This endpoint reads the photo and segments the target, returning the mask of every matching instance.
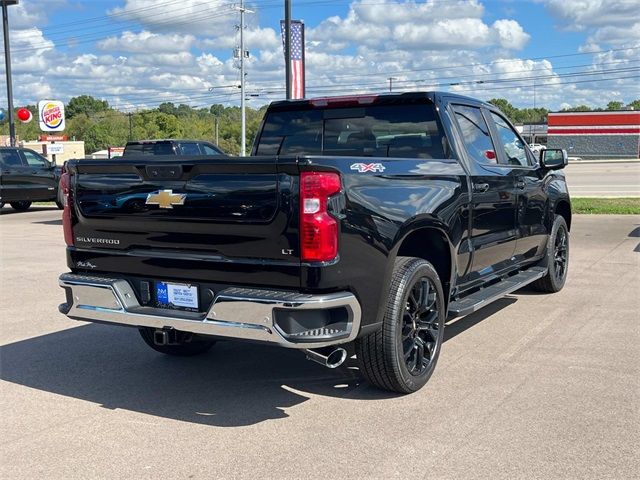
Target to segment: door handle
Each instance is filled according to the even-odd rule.
[[[490,187],[488,183],[474,183],[473,186],[473,191],[477,193],[484,193],[488,191]]]
[[[524,190],[526,186],[526,183],[523,181],[516,181],[515,185],[517,189]]]

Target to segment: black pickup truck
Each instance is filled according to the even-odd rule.
[[[67,296],[59,311],[74,319],[137,327],[147,345],[160,352],[176,355],[193,355],[207,351],[220,338],[242,339],[304,350],[308,357],[333,368],[345,361],[347,345],[353,343],[362,376],[380,388],[409,394],[426,384],[435,367],[443,341],[445,320],[468,314],[528,284],[545,293],[561,290],[567,275],[571,218],[570,199],[562,169],[567,163],[565,151],[545,149],[537,159],[504,115],[491,104],[446,93],[408,93],[275,102],[268,108],[250,157],[146,157],[70,162],[62,181],[67,202],[63,214],[69,272],[59,278]]]

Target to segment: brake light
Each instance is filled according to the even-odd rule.
[[[338,253],[338,224],[336,219],[329,214],[328,205],[329,198],[341,190],[340,176],[336,173],[320,172],[302,172],[300,180],[300,212],[301,260],[311,262],[321,262],[334,260]]]
[[[62,188],[64,207],[62,215],[64,238],[67,246],[74,246],[74,240],[72,228],[72,217],[73,201],[71,191],[70,173],[66,172],[61,175],[59,188]]]
[[[378,99],[378,95],[352,95],[348,96],[324,97],[315,98],[310,100],[311,105],[315,107],[340,106],[357,105],[369,105],[374,103]]]

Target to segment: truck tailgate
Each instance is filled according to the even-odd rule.
[[[249,265],[259,263],[264,271],[268,271],[270,262],[276,270],[281,266],[299,266],[297,220],[297,204],[298,180],[295,159],[280,163],[276,157],[237,158],[233,157],[174,157],[76,162],[73,168],[73,196],[75,219],[73,230],[76,249],[103,255],[138,257],[149,259],[200,260],[200,269],[233,271],[233,264]],[[126,273],[126,263],[117,262],[120,273]],[[140,272],[140,265],[132,270]],[[215,274],[207,278],[215,281]]]

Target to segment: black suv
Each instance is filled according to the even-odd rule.
[[[212,143],[204,141],[186,140],[165,139],[163,140],[151,140],[131,141],[126,144],[123,156],[145,156],[168,155],[185,155],[189,156],[212,155],[226,155],[221,149]]]
[[[33,201],[55,201],[59,208],[64,208],[58,194],[58,186],[61,173],[61,168],[57,166],[38,153],[30,149],[17,147],[0,147],[0,208],[7,202],[16,210],[25,211],[30,207]]]

